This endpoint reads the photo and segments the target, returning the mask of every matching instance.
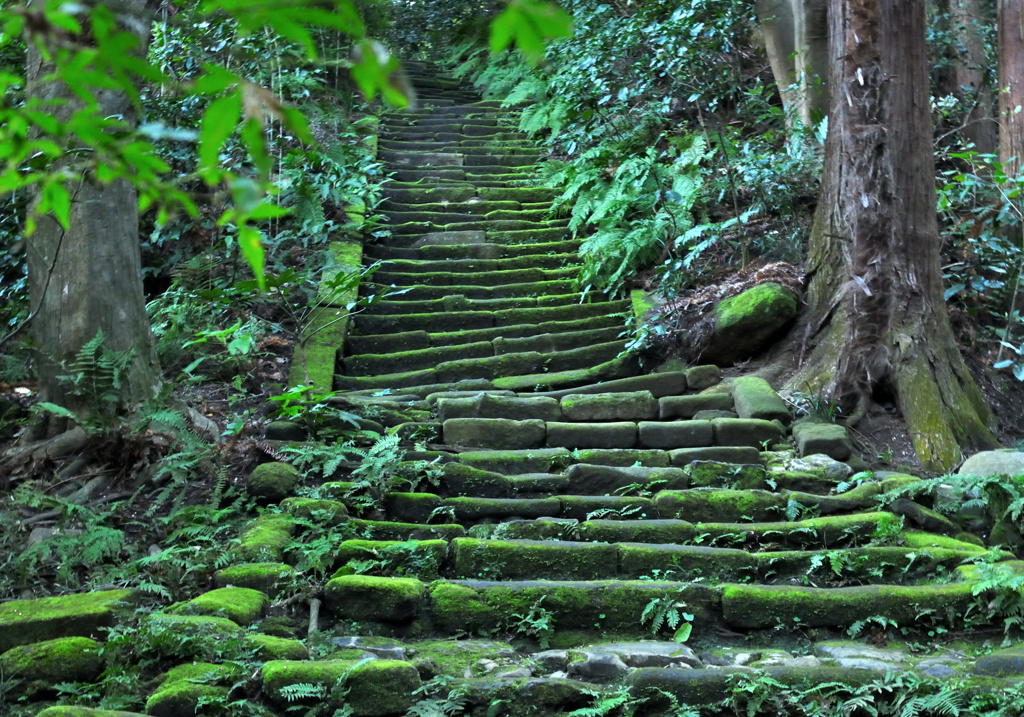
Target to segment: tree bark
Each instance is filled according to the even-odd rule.
[[[65,231],[52,216],[40,218],[36,232],[29,239],[27,252],[32,316],[32,334],[37,346],[40,399],[64,406],[80,414],[89,412],[89,404],[67,390],[58,377],[66,372],[60,365],[68,361],[102,329],[105,348],[120,352],[134,351],[134,358],[121,386],[123,409],[153,397],[159,382],[159,367],[143,294],[136,190],[123,178],[107,184],[100,183],[88,166],[69,189],[72,195],[69,230]],[[46,80],[53,68],[30,40],[27,61],[28,96],[58,103],[49,110],[63,122],[84,105],[64,83]],[[130,125],[135,123],[134,108],[125,93],[109,90],[96,91],[99,117],[122,116]],[[124,0],[118,7],[141,11],[147,0]],[[149,35],[140,42],[143,52]],[[55,170],[72,166],[67,161]]]
[[[1019,173],[1024,159],[1024,111],[1019,110],[1024,104],[1024,0],[998,0],[999,68],[999,158],[1008,177]]]
[[[805,126],[812,127],[828,113],[829,41],[828,0],[791,0],[793,7],[796,57],[795,61],[799,92],[799,118]]]
[[[798,95],[796,88],[795,41],[795,27],[791,0],[758,0],[756,6],[756,15],[763,34],[767,56],[786,112],[787,126],[792,126],[792,118],[799,116]]]
[[[795,388],[819,390],[843,403],[854,424],[878,393],[895,394],[919,459],[928,470],[947,471],[961,460],[960,447],[990,447],[997,444],[989,429],[993,419],[957,348],[943,298],[936,205],[925,27],[925,0],[829,0],[831,100],[822,192],[812,230],[809,255],[809,318],[818,342],[808,362],[791,382]]]
[[[950,21],[957,51],[953,66],[956,97],[971,103],[971,110],[967,117],[962,134],[966,141],[974,145],[974,151],[984,154],[996,154],[998,130],[993,113],[994,99],[990,80],[986,76],[986,51],[982,29],[984,21],[980,0],[949,0]]]

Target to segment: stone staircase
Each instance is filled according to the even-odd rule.
[[[271,507],[246,529],[216,581],[219,588],[153,616],[186,631],[206,620],[217,635],[243,631],[265,661],[260,672],[263,697],[278,710],[319,699],[348,704],[357,716],[404,715],[429,681],[443,694],[457,686],[465,715],[565,714],[625,686],[640,714],[670,714],[666,698],[714,710],[759,675],[793,690],[840,682],[854,688],[905,670],[942,680],[963,676],[966,690],[997,690],[1009,682],[972,674],[1002,675],[958,652],[920,653],[884,645],[884,632],[914,636],[964,628],[964,616],[979,613],[970,561],[985,553],[978,541],[924,504],[879,498],[916,480],[896,473],[857,473],[846,433],[835,425],[800,421],[763,380],[747,377],[725,382],[714,365],[645,374],[637,355],[624,353],[629,302],[593,295],[583,304],[574,284],[576,247],[563,219],[548,219],[554,191],[529,185],[536,147],[510,126],[510,114],[425,65],[411,65],[420,108],[384,115],[379,148],[391,174],[382,208],[392,235],[363,249],[367,262],[383,262],[361,292],[375,298],[354,320],[336,366],[337,401],[363,417],[363,427],[400,436],[407,450],[386,496],[368,508],[351,479],[300,488],[301,477],[286,465],[266,463],[250,479],[249,491]],[[336,541],[322,593],[302,571],[301,546],[326,535]],[[175,690],[165,681],[150,700],[148,714],[193,714],[197,691]],[[299,590],[323,599],[324,613],[310,621],[273,602]],[[340,679],[349,690],[343,699],[329,689]],[[198,648],[186,658],[217,662]],[[299,692],[324,685],[320,699]]]

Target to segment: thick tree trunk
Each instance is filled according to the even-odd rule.
[[[1017,175],[1024,161],[1024,113],[1017,108],[1024,106],[1024,0],[999,0],[998,8],[999,62],[999,157],[1007,176]]]
[[[984,21],[980,0],[949,0],[950,21],[957,46],[957,55],[954,59],[953,76],[956,86],[955,91],[958,97],[971,103],[972,107],[963,130],[964,140],[974,145],[974,151],[985,154],[994,154],[997,146],[998,128],[993,115],[994,99],[990,80],[986,77],[986,51],[982,29]]]
[[[64,373],[60,362],[67,362],[102,329],[105,347],[118,352],[134,351],[134,359],[121,385],[123,408],[153,397],[159,380],[158,360],[143,297],[136,191],[127,180],[119,180],[102,185],[87,167],[69,189],[72,195],[69,231],[65,231],[52,217],[43,218],[27,244],[33,336],[38,348],[39,389],[41,398],[87,415],[90,406],[78,396],[70,394],[58,377]],[[28,92],[31,97],[64,103],[50,110],[63,121],[83,105],[64,83],[45,81],[52,68],[30,41],[27,68]],[[125,94],[107,90],[98,93],[100,117],[121,116],[134,123],[134,109]],[[121,7],[140,9],[146,5],[145,0],[126,0]]]
[[[960,461],[960,446],[993,446],[991,415],[961,357],[950,328],[942,291],[925,35],[925,0],[831,0],[829,8],[831,42],[831,106],[822,193],[813,225],[808,263],[810,321],[820,341],[792,385],[821,390],[846,404],[853,422],[861,415],[876,392],[895,393],[918,456],[927,469],[948,470]]]

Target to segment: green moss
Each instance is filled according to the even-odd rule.
[[[615,546],[593,543],[538,541],[477,540],[469,538],[460,538],[452,542],[451,551],[455,574],[460,577],[494,580],[537,579],[556,579],[563,578],[585,580],[615,577],[618,556]]]
[[[37,717],[147,717],[141,713],[96,709],[74,706],[63,706],[58,706],[50,707],[38,713]]]
[[[255,648],[257,657],[262,660],[305,660],[309,658],[307,647],[299,640],[283,638],[259,633],[247,635],[246,639],[249,644]]]
[[[769,282],[752,288],[738,295],[721,301],[716,308],[716,332],[725,332],[739,325],[746,325],[752,323],[759,323],[768,315],[781,313],[795,315],[797,310],[797,299],[793,292],[774,282]]]
[[[350,520],[349,524],[355,535],[363,535],[372,540],[395,541],[440,539],[448,541],[465,535],[465,529],[460,525],[443,524],[439,525],[428,525],[385,521]]]
[[[738,490],[699,488],[694,490],[680,491],[662,491],[655,496],[655,502],[661,515],[665,517],[675,517],[697,522],[724,522],[767,521],[782,518],[787,501],[784,496],[766,491],[756,490]]]
[[[327,693],[327,703],[340,707],[342,691],[334,689],[340,685],[347,690],[342,700],[352,708],[355,717],[377,717],[405,713],[414,702],[413,694],[420,686],[420,678],[415,668],[407,662],[388,660],[375,660],[366,662],[336,661],[303,662],[275,661],[266,663],[262,669],[263,691],[271,701],[281,706],[295,704],[287,699],[283,691],[288,686],[300,684],[322,685]]]
[[[325,587],[324,593],[327,606],[342,619],[362,621],[407,622],[418,614],[426,592],[424,583],[412,578],[393,578],[362,575],[347,575],[332,579]]]
[[[586,496],[568,495],[559,497],[562,517],[580,520],[586,520],[589,515],[593,514],[639,520],[654,519],[659,517],[659,511],[652,500],[648,498],[625,496]]]
[[[234,558],[245,562],[260,562],[265,561],[280,562],[286,547],[291,541],[295,526],[294,520],[289,515],[279,514],[264,514],[256,519],[241,535],[239,543],[232,551]]]
[[[742,550],[665,544],[648,545],[636,544],[619,544],[618,548],[622,577],[636,578],[658,575],[680,581],[738,579],[751,576],[756,570],[756,556]]]
[[[506,475],[514,475],[528,473],[554,473],[565,469],[573,461],[569,451],[563,448],[549,448],[532,450],[482,451],[463,452],[459,456],[459,463],[478,469]]]
[[[581,540],[615,543],[649,543],[682,544],[692,540],[701,532],[692,523],[680,520],[661,520],[627,521],[596,519],[581,523],[578,529]]]
[[[924,549],[935,547],[961,551],[971,554],[979,554],[985,552],[984,548],[972,543],[945,536],[915,531],[904,531],[897,536],[896,541],[907,547],[917,549]]]
[[[224,659],[229,656],[241,659],[249,652],[243,640],[244,634],[237,624],[225,618],[157,613],[144,618],[141,622],[136,634],[137,641],[147,652],[166,659],[199,660]]]
[[[248,479],[247,486],[248,493],[258,500],[267,503],[276,503],[291,495],[300,482],[301,478],[297,470],[288,463],[272,462],[259,465],[253,470]]]
[[[336,577],[351,573],[351,568],[345,568],[350,561],[378,561],[383,564],[376,572],[386,572],[391,575],[414,576],[423,580],[432,580],[437,578],[448,548],[448,543],[443,540],[411,541],[387,541],[349,540],[341,543],[335,554],[335,564],[341,566]]]
[[[476,590],[466,586],[439,580],[429,586],[429,596],[432,622],[444,633],[475,633],[493,624],[493,609],[481,597]]]
[[[479,664],[482,659],[496,660],[505,657],[513,658],[516,653],[510,644],[487,640],[432,640],[415,643],[415,661],[430,661],[439,668],[441,674],[463,679],[467,670],[479,674],[483,668]]]
[[[667,467],[669,463],[669,457],[667,451],[652,449],[615,449],[594,448],[573,451],[573,455],[576,462],[580,463],[616,467],[628,467],[639,465],[646,467]]]
[[[248,588],[238,587],[227,587],[212,590],[189,601],[172,606],[167,611],[174,614],[213,616],[223,616],[240,625],[245,625],[259,618],[269,603],[268,597],[262,592]]]
[[[164,680],[147,701],[146,712],[153,717],[177,717],[196,714],[200,700],[213,701],[227,699],[228,689],[217,684],[230,683],[238,674],[238,670],[229,666],[198,662],[177,666],[166,673]]]
[[[61,682],[94,682],[99,676],[103,668],[99,643],[87,637],[66,637],[12,648],[0,655],[0,673],[7,679],[16,679],[24,683],[23,690],[33,694],[41,690],[46,690]]]
[[[725,487],[744,490],[760,489],[766,487],[767,472],[761,466],[751,465],[740,465],[708,461],[695,461],[685,468],[689,473],[691,487]]]
[[[272,597],[291,591],[298,584],[298,577],[294,568],[284,563],[272,562],[263,563],[247,563],[231,566],[215,573],[214,582],[217,587],[239,587],[257,590]]]
[[[0,653],[17,646],[70,636],[88,636],[114,624],[118,603],[127,600],[132,592],[128,590],[112,590],[57,597],[11,601],[0,604]]]
[[[348,509],[344,503],[332,500],[292,497],[281,500],[280,508],[286,513],[297,518],[313,520],[331,525],[339,525],[347,521]]]
[[[855,622],[882,615],[903,627],[910,627],[923,615],[953,624],[962,619],[974,601],[971,584],[953,583],[943,585],[903,586],[890,585],[827,589],[787,586],[727,585],[723,587],[723,615],[727,625],[748,629],[768,628],[780,625],[787,627],[847,627]]]

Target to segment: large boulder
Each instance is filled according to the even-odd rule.
[[[1003,475],[1015,476],[1024,474],[1024,452],[1007,450],[982,451],[967,459],[957,471],[960,475],[976,475],[980,476]]]
[[[715,309],[713,333],[708,346],[702,354],[702,360],[719,365],[730,365],[749,358],[765,347],[768,342],[782,332],[796,318],[798,307],[798,298],[794,292],[778,283],[770,282],[757,286],[720,302]]]

